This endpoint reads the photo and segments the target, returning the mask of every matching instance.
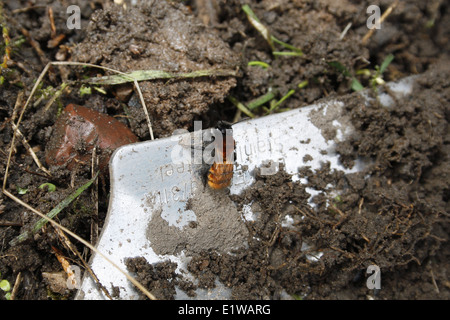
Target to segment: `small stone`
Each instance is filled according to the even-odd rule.
[[[90,165],[93,147],[97,147],[97,153],[99,156],[99,169],[103,171],[108,167],[109,159],[113,151],[120,146],[136,142],[138,142],[138,138],[134,135],[128,127],[112,117],[82,106],[68,104],[55,124],[52,135],[46,149],[46,161],[49,166],[56,165],[66,165],[69,170],[73,169],[77,162],[85,163]]]

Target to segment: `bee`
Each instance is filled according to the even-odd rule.
[[[216,128],[220,134],[222,139],[217,139],[214,141],[215,145],[215,159],[208,171],[206,178],[208,186],[213,189],[218,190],[226,188],[230,186],[233,177],[235,150],[235,141],[233,138],[231,124],[224,121],[220,121]]]

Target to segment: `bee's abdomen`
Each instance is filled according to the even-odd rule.
[[[218,164],[214,163],[209,170],[208,177],[207,175],[208,184],[211,188],[216,189],[222,189],[228,187],[231,183],[233,175],[233,164],[225,162],[225,163]]]

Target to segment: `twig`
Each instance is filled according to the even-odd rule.
[[[329,248],[335,251],[339,252],[352,259],[356,256],[354,254],[343,250],[332,246],[329,247]]]
[[[21,226],[19,227],[23,226],[23,223],[19,222],[15,222],[7,221],[0,220],[0,226],[16,226],[14,227]]]
[[[67,83],[63,82],[60,86],[60,88],[54,92],[54,93],[50,99],[49,99],[44,108],[44,111],[48,111],[48,110],[53,103],[59,98],[68,85]]]
[[[72,65],[85,66],[97,68],[113,72],[121,75],[130,80],[130,75],[120,71],[110,68],[97,65],[88,63],[73,62],[59,61],[61,62],[55,61],[50,63],[50,64],[57,65]],[[138,79],[132,78],[135,87],[138,93],[142,107],[146,117],[149,129],[151,140],[154,140],[154,138],[152,126],[150,119],[144,99],[137,80]]]
[[[0,3],[0,20],[1,32],[3,40],[5,45],[4,49],[5,53],[4,54],[2,63],[0,64],[0,71],[2,70],[1,69],[5,69],[8,67],[8,63],[11,59],[11,47],[9,33],[8,29],[4,20],[7,20],[4,18],[3,11],[3,5],[4,4]],[[2,76],[0,74],[0,80]]]
[[[138,84],[137,80],[135,79],[134,81],[134,85],[138,93],[142,107],[146,117],[149,129],[151,140],[154,140],[154,136],[152,126],[148,112],[143,96],[139,85]]]
[[[95,180],[91,189],[91,195],[93,202],[95,205],[95,209],[93,213],[92,212],[91,229],[91,243],[96,244],[98,239],[98,176]],[[93,148],[92,157],[91,170],[91,174],[93,177],[98,170],[99,159],[96,153],[96,147]]]
[[[321,219],[309,213],[306,213],[306,211],[303,211],[299,208],[295,206],[293,207],[298,211],[304,216],[308,217],[321,223],[325,223],[330,225],[334,225],[334,222],[329,221]]]
[[[190,72],[170,72],[159,70],[137,70],[127,73],[119,72],[116,70],[112,70],[120,74],[100,77],[95,77],[83,80],[79,80],[78,82],[98,85],[115,85],[139,81],[166,79],[185,79],[205,77],[219,77],[238,76],[238,70],[216,69],[206,69],[204,70],[198,70]]]
[[[13,111],[10,122],[14,122],[17,115],[17,111],[19,107],[22,103],[24,101],[22,101],[24,93],[24,91],[23,90],[18,93]]]
[[[135,279],[124,271],[116,264],[88,242],[76,234],[64,227],[18,198],[6,189],[8,175],[13,151],[15,147],[15,139],[17,134],[17,130],[14,130],[12,138],[5,170],[2,188],[2,192],[11,199],[39,216],[49,222],[55,227],[76,239],[88,248],[97,253],[121,273],[142,292],[151,300],[157,299],[152,294]],[[19,116],[16,126],[19,126],[25,112],[33,96],[42,80],[52,64],[61,65],[89,65],[75,62],[53,62],[47,64],[39,76]],[[108,68],[92,65],[98,68],[109,69]],[[134,85],[137,85],[136,80]]]
[[[41,48],[39,42],[38,42],[32,38],[29,32],[29,31],[22,27],[21,30],[22,33],[27,39],[30,44],[36,52],[37,53],[39,58],[44,65],[48,64],[49,62]]]
[[[14,123],[11,123],[13,129],[18,136],[22,139],[22,143],[30,154],[38,167],[40,169],[45,172],[48,176],[51,176],[51,173],[44,167],[35,153],[24,136]]]
[[[47,10],[49,19],[50,20],[51,38],[54,39],[56,35],[56,29],[54,19],[53,10],[51,6],[49,6]]]
[[[19,287],[22,281],[22,276],[21,272],[19,272],[16,278],[14,286],[11,293],[10,300],[14,300],[17,293]]]
[[[435,279],[434,274],[432,270],[433,269],[430,269],[430,273],[432,278],[432,282],[435,288],[436,293],[439,294],[440,292],[440,291],[438,287]]]
[[[340,225],[347,219],[350,214],[350,212],[344,214],[343,212],[334,205],[333,204],[333,209],[334,209],[338,212],[341,217],[337,223],[331,227],[334,229],[338,227]]]
[[[60,229],[56,228],[55,227],[56,232],[62,241],[62,242],[66,248],[76,255],[80,260],[87,272],[89,273],[100,290],[102,290],[107,297],[112,300],[112,298],[110,294],[106,288],[101,284],[98,278],[85,260],[77,249],[72,243],[68,237]]]
[[[347,25],[342,32],[339,38],[339,40],[343,40],[343,39],[347,33],[350,28],[351,28],[352,24],[352,22],[348,23]]]
[[[437,285],[434,275],[431,264],[431,261],[429,261],[429,264],[428,262],[427,266],[429,269],[431,277],[432,282],[435,289],[435,291],[438,295],[440,292],[440,291]]]
[[[32,6],[21,8],[16,9],[12,10],[12,14],[23,13],[31,10],[43,8],[47,7],[44,5],[35,5],[33,6]]]
[[[360,216],[362,209],[362,208],[364,201],[364,197],[362,197],[359,203],[358,213]]]

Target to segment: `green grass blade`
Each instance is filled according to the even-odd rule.
[[[276,97],[277,91],[269,91],[269,92],[247,103],[247,108],[250,110],[252,110],[268,102],[274,98]]]
[[[228,96],[228,100],[232,102],[236,107],[249,117],[254,118],[255,118],[255,116],[245,105],[240,102],[235,98],[232,96]]]
[[[282,41],[273,36],[271,36],[272,41],[277,43],[286,48],[287,49],[291,50],[297,53],[298,56],[302,56],[303,54],[303,52],[299,49],[296,47]]]
[[[274,49],[274,45],[272,41],[272,37],[269,30],[263,25],[254,13],[250,7],[246,4],[247,5],[242,6],[242,9],[246,14],[249,21],[253,26],[263,37],[268,43],[272,49],[273,51]]]
[[[252,19],[257,22],[261,22],[260,21],[256,15],[250,7],[250,6],[246,4],[242,6],[242,10],[246,13],[247,17],[251,18]]]
[[[306,87],[309,83],[309,81],[307,80],[306,80],[302,81],[302,82],[298,84],[298,88],[299,88],[301,89]]]
[[[249,21],[253,26],[264,38],[270,46],[272,50],[274,55],[295,56],[302,56],[303,54],[301,50],[293,46],[278,39],[272,35],[267,27],[260,22],[256,15],[252,10],[249,5],[245,4],[247,5],[242,6],[242,9],[246,14]],[[294,52],[288,53],[276,51],[275,50],[274,42],[282,46],[287,49],[291,50]]]
[[[272,54],[276,56],[302,56],[303,54],[298,52],[292,51],[273,51]]]
[[[266,69],[270,67],[270,65],[264,62],[260,61],[250,61],[249,63],[248,61],[248,66],[258,66],[264,69]]]
[[[291,89],[286,95],[282,97],[279,101],[272,105],[269,111],[270,112],[274,111],[275,110],[288,98],[293,94],[295,93],[295,90],[293,89]]]
[[[383,74],[386,69],[393,60],[394,59],[394,55],[393,54],[389,54],[384,60],[380,67],[379,72],[381,74]]]
[[[216,77],[237,76],[237,70],[210,69],[206,70],[201,70],[185,73],[176,73],[157,70],[140,70],[129,72],[131,73],[91,78],[84,80],[79,81],[82,83],[87,83],[101,85],[114,85],[137,81],[142,81],[160,79],[182,79],[191,78],[212,76]]]
[[[351,85],[351,89],[355,91],[359,91],[364,89],[363,85],[355,78],[352,78]]]

